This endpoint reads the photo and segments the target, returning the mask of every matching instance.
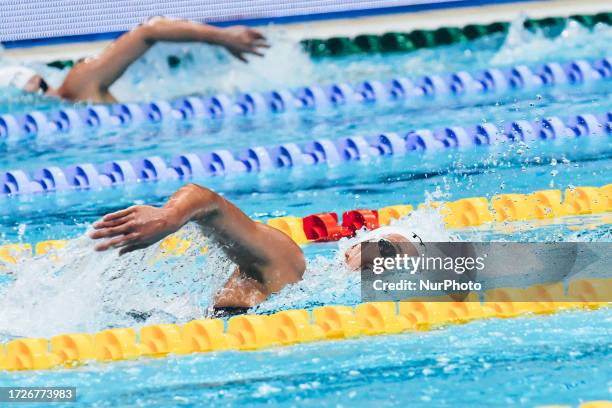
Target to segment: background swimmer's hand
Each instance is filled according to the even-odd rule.
[[[109,239],[95,246],[96,251],[104,251],[113,248],[120,248],[120,255],[150,246],[178,230],[181,225],[172,210],[141,205],[128,208],[105,216],[93,225],[94,231],[89,235],[93,239]]]
[[[270,47],[263,34],[258,31],[242,26],[235,26],[233,27],[229,27],[223,30],[223,37],[221,44],[236,58],[246,63],[247,61],[245,54],[252,54],[262,57],[263,55],[262,50]]]

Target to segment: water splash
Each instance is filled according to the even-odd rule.
[[[144,250],[118,257],[116,251],[103,253],[95,252],[92,241],[86,236],[70,241],[66,247],[44,256],[22,261],[7,270],[13,277],[13,282],[0,289],[2,296],[0,300],[0,333],[11,336],[49,336],[64,332],[89,332],[111,327],[140,325],[152,322],[159,323],[179,322],[205,316],[215,294],[233,271],[232,265],[223,255],[219,248],[211,244],[205,257],[201,256],[201,248],[207,244],[196,226],[188,225],[179,232],[180,237],[193,242],[181,257],[164,256],[159,244]]]
[[[142,58],[130,67],[124,76],[110,89],[121,101],[167,99],[181,95],[198,94],[227,93],[231,94],[246,90],[256,91],[290,87],[314,81],[314,70],[313,63],[300,47],[298,42],[293,41],[280,30],[267,29],[266,34],[272,47],[266,51],[264,57],[248,56],[249,63],[245,64],[232,57],[223,48],[201,44],[159,44],[154,47]],[[167,62],[169,56],[177,56],[181,62],[178,68],[171,68]]]
[[[568,20],[560,35],[551,38],[547,36],[545,32],[539,29],[532,31],[524,28],[525,16],[513,20],[503,44],[490,61],[495,65],[510,65],[520,63],[529,63],[534,64],[541,61],[587,57],[595,55],[606,56],[609,52],[608,45],[612,39],[612,30],[608,25],[599,24],[590,30],[573,20]],[[559,55],[559,50],[563,50],[563,55]],[[589,43],[589,47],[584,46]]]

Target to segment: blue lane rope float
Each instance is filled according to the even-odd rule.
[[[233,99],[223,94],[210,97],[191,96],[179,98],[173,101],[158,101],[140,104],[132,103],[108,105],[95,105],[79,108],[65,108],[58,111],[44,112],[36,111],[24,114],[0,114],[0,140],[9,138],[14,139],[36,135],[41,136],[52,134],[74,132],[85,129],[91,130],[133,126],[147,122],[154,123],[198,119],[209,119],[248,116],[262,113],[281,112],[322,107],[334,107],[357,103],[373,103],[392,100],[418,99],[423,100],[434,97],[457,97],[482,94],[503,93],[512,91],[573,84],[582,84],[612,78],[612,58],[607,57],[595,61],[577,60],[566,63],[549,62],[535,69],[523,65],[507,68],[490,68],[478,74],[472,74],[462,71],[446,75],[429,75],[415,81],[407,78],[398,78],[387,81],[370,80],[354,85],[343,83],[324,86],[312,86],[291,90],[244,93]]]
[[[540,140],[552,140],[604,136],[612,134],[612,111],[602,114],[588,113],[571,117],[564,120],[558,117],[551,117],[537,121],[517,120],[501,128],[491,123],[468,126],[453,126],[433,130],[423,129],[411,130],[405,134],[391,133],[379,133],[367,137],[361,136],[346,137],[334,141],[323,138],[304,143],[287,143],[271,147],[256,146],[233,152],[222,148],[201,154],[189,153],[177,156],[168,162],[159,156],[130,160],[122,159],[100,165],[81,163],[62,168],[55,166],[46,167],[30,173],[19,169],[0,172],[0,195],[16,195],[73,190],[99,189],[145,182],[199,178],[234,174],[263,172],[275,169],[317,165],[333,166],[346,161],[364,160],[370,157],[387,156],[400,156],[414,152],[434,151],[518,142],[530,143]]]

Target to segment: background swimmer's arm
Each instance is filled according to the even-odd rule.
[[[176,231],[189,221],[193,221],[199,224],[205,234],[219,243],[228,257],[238,265],[238,270],[227,283],[225,289],[217,298],[217,307],[249,307],[259,303],[272,293],[277,292],[288,284],[299,281],[305,269],[305,262],[301,249],[285,234],[264,224],[255,222],[234,205],[209,189],[191,184],[178,190],[162,208],[146,206],[135,206],[106,216],[94,225],[95,231],[90,235],[94,239],[108,238],[108,240],[97,245],[96,250],[105,250],[119,247],[121,254],[147,247]]]
[[[160,17],[151,19],[142,25],[123,35],[107,48],[96,58],[90,59],[78,65],[68,75],[65,85],[77,86],[83,87],[96,86],[104,93],[125,72],[127,68],[157,42],[163,41],[176,42],[203,42],[223,46],[237,58],[245,62],[245,54],[253,54],[261,56],[261,49],[269,47],[264,36],[258,31],[241,26],[231,27],[225,29],[183,20],[174,20]]]

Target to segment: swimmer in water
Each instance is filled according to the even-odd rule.
[[[198,224],[203,234],[217,243],[236,267],[233,273],[214,299],[214,308],[223,314],[241,313],[259,304],[288,285],[301,280],[306,268],[304,254],[296,243],[281,231],[251,219],[233,204],[209,189],[190,183],[174,193],[162,208],[143,205],[134,206],[105,216],[93,225],[92,239],[101,240],[94,249],[101,251],[118,248],[120,255],[148,247],[177,231],[190,221]],[[491,281],[501,278],[514,285],[531,278],[530,284],[558,282],[573,274],[573,265],[588,265],[594,262],[586,251],[582,262],[566,247],[545,249],[504,245],[496,247],[495,251],[480,253],[479,246],[468,242],[423,242],[411,229],[401,225],[383,227],[361,234],[358,239],[341,246],[341,256],[348,269],[358,272],[372,264],[375,258],[392,258],[398,255],[412,257],[464,258],[491,255],[487,258],[488,270],[479,272],[480,277]],[[468,268],[458,276],[454,271],[428,272],[432,280],[452,279],[458,282],[470,281],[476,277],[475,269]],[[516,268],[515,259],[532,259],[529,268]],[[447,292],[455,301],[463,301],[467,292]],[[376,244],[361,246],[365,242]]]
[[[131,207],[105,216],[93,225],[92,239],[106,239],[95,246],[96,250],[103,251],[115,248],[122,254],[145,248],[163,239],[191,221],[198,224],[203,234],[219,244],[228,258],[236,264],[236,269],[214,300],[215,308],[223,310],[245,310],[262,302],[287,285],[301,280],[306,268],[305,258],[299,246],[290,238],[282,232],[267,225],[256,222],[227,200],[210,190],[194,184],[188,184],[175,192],[162,208],[140,205]],[[366,257],[388,256],[390,251],[416,257],[418,243],[402,227],[382,227],[367,234],[361,239],[378,243]],[[344,259],[350,269],[358,271],[362,262],[361,246],[355,243],[344,252]]]
[[[53,88],[36,72],[30,68],[15,66],[0,68],[0,87],[15,87],[30,93],[38,93],[71,101],[83,101],[95,103],[113,103],[117,101],[109,89],[123,74],[131,64],[139,58],[157,42],[201,42],[225,47],[235,58],[247,63],[246,55],[263,56],[262,50],[269,47],[264,36],[258,31],[242,26],[219,28],[194,22],[159,17],[155,17],[118,38],[99,55],[79,61],[69,72],[60,87]]]

